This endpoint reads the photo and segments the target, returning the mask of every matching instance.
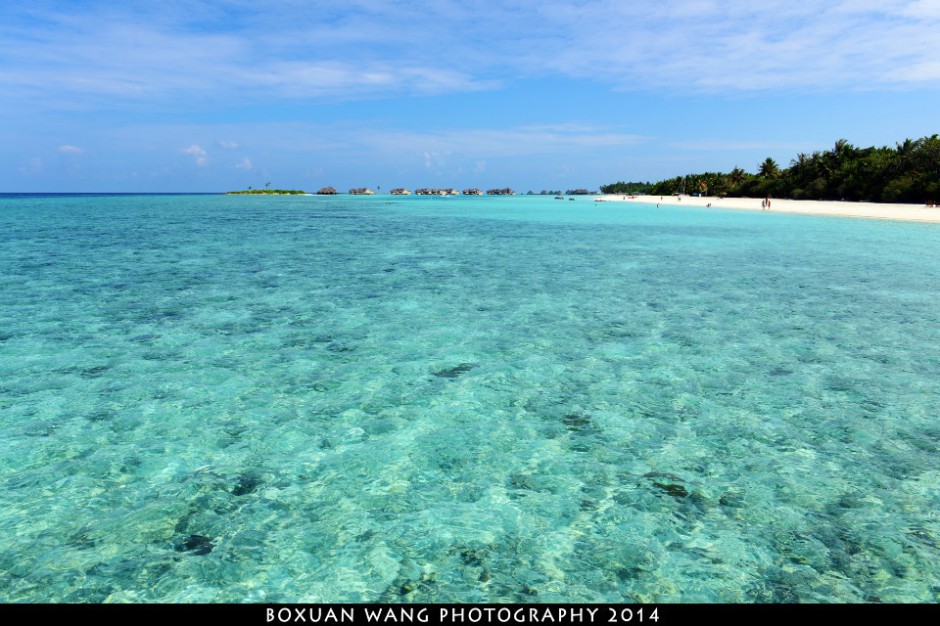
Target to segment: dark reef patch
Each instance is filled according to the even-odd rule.
[[[466,363],[462,363],[457,366],[432,372],[432,375],[439,378],[455,379],[461,375],[470,371],[478,367],[476,364]]]
[[[231,493],[236,496],[241,496],[253,493],[262,482],[260,477],[251,473],[247,473],[238,476]]]
[[[672,483],[667,484],[658,482],[653,482],[653,485],[664,491],[669,495],[676,498],[686,498],[689,494],[688,490],[683,485]]]
[[[97,378],[101,376],[112,367],[108,365],[101,365],[93,367],[84,369],[79,372],[81,377],[88,379]]]
[[[577,413],[569,413],[562,418],[562,422],[568,431],[572,432],[593,431],[595,428],[589,416]]]
[[[184,538],[178,539],[175,543],[174,549],[179,552],[188,552],[197,555],[207,555],[213,550],[215,546],[212,542],[211,538],[196,534],[192,534]]]

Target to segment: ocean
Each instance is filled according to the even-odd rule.
[[[549,197],[7,196],[0,201],[0,602],[495,602],[937,602],[940,598],[940,225],[609,203],[556,201]]]

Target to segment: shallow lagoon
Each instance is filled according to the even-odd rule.
[[[0,600],[8,602],[361,602],[936,602],[940,597],[940,422],[940,226],[873,221],[526,198],[132,196],[0,198],[0,495]]]

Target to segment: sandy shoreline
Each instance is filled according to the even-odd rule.
[[[923,205],[851,202],[772,199],[769,211],[815,215],[940,223],[940,207],[927,207]],[[671,196],[638,196],[606,195],[597,197],[598,201],[632,202],[668,206],[705,207],[762,211],[762,200],[757,198],[728,198],[684,196],[679,197]]]

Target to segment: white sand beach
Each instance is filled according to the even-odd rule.
[[[771,207],[768,211],[817,215],[940,223],[940,207],[928,207],[924,205],[827,201],[814,201],[779,199],[771,198]],[[705,207],[762,211],[762,198],[727,198],[688,196],[642,196],[605,195],[597,197],[598,201],[632,202],[668,206]]]

